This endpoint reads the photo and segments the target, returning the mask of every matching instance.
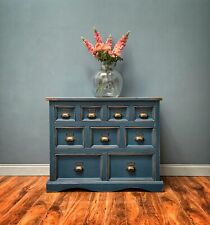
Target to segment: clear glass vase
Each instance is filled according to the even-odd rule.
[[[114,64],[109,64],[105,62],[102,62],[100,71],[97,72],[94,78],[94,82],[95,94],[96,97],[116,97],[120,96],[123,84],[123,80],[121,75],[118,71],[114,70],[113,71]]]

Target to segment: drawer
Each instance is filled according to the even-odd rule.
[[[66,156],[59,155],[61,156],[57,156],[57,177],[60,178],[98,178],[102,177],[102,164],[101,155],[73,155],[69,156],[65,155]]]
[[[153,155],[109,155],[108,163],[109,167],[109,179],[137,179],[152,179],[153,175],[152,170],[152,161]]]
[[[87,106],[82,106],[81,109],[81,119],[84,121],[100,121],[102,118],[102,110],[101,106],[91,106],[85,107]]]
[[[152,137],[154,132],[154,129],[152,128],[133,127],[126,127],[126,146],[129,147],[137,147],[141,145],[152,145],[153,143]]]
[[[74,147],[84,147],[84,128],[80,127],[64,127],[62,128],[56,128],[56,144],[59,148],[59,146]]]
[[[108,106],[108,119],[111,121],[124,121],[128,120],[128,107],[124,106]]]
[[[150,106],[134,106],[135,116],[135,120],[138,121],[143,121],[152,120],[156,119],[154,117],[154,107]]]
[[[76,115],[75,111],[75,107],[64,106],[60,107],[57,106],[55,107],[56,111],[55,109],[56,120],[59,121],[75,121]]]
[[[100,147],[104,148],[105,147],[117,147],[119,146],[120,136],[119,138],[120,133],[119,132],[119,128],[117,127],[91,127],[91,133],[90,131],[91,137],[91,146],[94,147],[100,148]]]

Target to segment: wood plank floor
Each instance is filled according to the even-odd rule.
[[[46,193],[45,188],[45,184],[48,178],[46,177],[0,177],[0,225],[8,225],[12,224],[25,225],[39,225],[43,224],[48,225],[132,225],[169,225],[173,224],[180,225],[210,225],[210,177],[163,177],[165,184],[165,188],[164,192],[154,193],[127,190],[119,192],[95,192],[79,191],[55,193]]]

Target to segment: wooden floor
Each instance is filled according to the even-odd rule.
[[[46,193],[45,188],[47,177],[0,177],[0,225],[18,224],[31,225],[47,224],[83,225],[167,225],[171,224],[184,225],[210,225],[210,177],[164,177],[165,187],[165,192],[154,193],[134,191],[129,190],[120,192],[95,192],[79,191],[56,193]]]

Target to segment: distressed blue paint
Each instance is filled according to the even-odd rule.
[[[149,128],[135,127],[134,128],[130,127],[128,128],[126,128],[126,143],[129,148],[130,145],[130,147],[134,146],[137,147],[141,145],[152,145],[152,134],[153,128]],[[137,142],[134,137],[139,135],[143,135],[144,137],[144,141],[140,142]]]
[[[128,120],[128,116],[129,116],[128,112],[128,108],[127,106],[123,107],[117,107],[112,106],[108,108],[109,112],[108,110],[108,117],[110,121],[117,121]],[[114,117],[115,113],[119,113],[123,116],[119,119],[117,119]]]
[[[116,178],[125,179],[142,179],[151,178],[152,180],[152,155],[119,155],[111,155],[110,153],[109,160],[109,167],[110,171],[109,175],[110,179],[118,179]],[[130,172],[126,169],[129,164],[134,164],[136,169],[134,172]]]
[[[62,113],[68,113],[71,115],[69,118],[63,119],[66,121],[75,121],[75,115],[76,115],[75,111],[75,107],[71,107],[67,106],[65,107],[61,106],[63,107],[55,107],[56,121],[61,121],[63,120],[62,115]]]
[[[58,174],[57,174],[59,178],[72,178],[70,179],[79,178],[100,178],[102,169],[101,166],[101,156],[99,155],[60,155],[58,156],[57,157],[57,166],[58,164],[57,171]],[[77,172],[74,171],[76,164],[80,164],[81,163],[84,168],[83,173]]]
[[[54,131],[55,131],[54,127],[54,123],[50,121],[54,121],[56,117],[55,116],[55,109],[54,104],[53,102],[49,102],[49,106],[50,106],[49,110],[50,124],[49,128],[50,130],[49,129],[50,137],[50,180],[55,180],[56,178],[56,172],[55,174],[56,169],[55,152],[54,154],[55,150],[55,145],[54,138],[53,138],[55,135]]]
[[[125,182],[119,181],[100,181],[100,179],[83,179],[85,180],[68,179],[59,178],[55,181],[49,181],[47,184],[47,188],[48,192],[61,191],[65,191],[69,189],[75,189],[79,188],[86,189],[92,191],[118,191],[124,189],[130,189],[130,188],[135,189],[139,189],[156,192],[157,191],[161,191],[163,187],[163,182],[161,181],[151,181],[147,180],[143,181],[134,181],[126,180]]]
[[[62,191],[74,188],[81,188],[94,191],[114,191],[129,188],[138,188],[150,191],[161,191],[164,183],[160,180],[159,165],[160,149],[159,145],[160,131],[159,106],[160,98],[47,98],[50,102],[50,179],[47,183],[47,191]],[[138,117],[140,112],[146,112],[150,116],[146,119],[142,119]],[[137,135],[144,135],[144,141],[139,143],[134,140]],[[74,136],[75,141],[71,143],[66,142],[65,138],[69,135]],[[73,115],[69,118],[64,120],[61,116],[63,112],[67,112]],[[97,115],[95,119],[90,119],[86,116],[89,112],[93,112]],[[106,144],[100,141],[102,136],[107,136],[109,140]],[[115,119],[113,115],[116,113],[122,113],[122,119]],[[82,165],[82,172],[75,172],[76,165]],[[127,169],[130,164],[135,165],[135,171],[132,172]]]
[[[63,145],[71,147],[79,146],[77,147],[83,147],[83,138],[84,128],[78,127],[65,127],[61,128],[58,128],[56,129],[57,133],[57,145]],[[66,136],[74,136],[75,139],[74,142],[67,142],[65,139]]]
[[[91,127],[91,134],[92,144],[90,144],[94,147],[99,147],[99,146],[103,147],[104,146],[108,147],[112,145],[113,146],[119,146],[119,127]],[[107,137],[109,138],[109,142],[103,142],[99,139],[103,136]]]

